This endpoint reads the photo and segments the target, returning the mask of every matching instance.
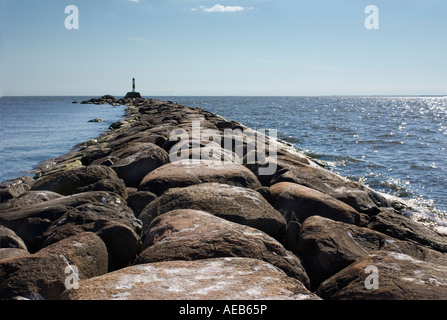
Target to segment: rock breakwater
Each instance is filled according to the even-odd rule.
[[[82,103],[95,104],[127,104],[125,119],[112,124],[107,132],[95,139],[78,145],[71,152],[40,168],[34,178],[24,177],[2,183],[0,190],[0,299],[295,299],[447,299],[447,236],[406,217],[412,209],[399,200],[377,192],[360,183],[336,175],[272,135],[251,129],[238,122],[228,120],[199,108],[192,108],[168,101],[138,98],[117,99],[108,95]]]

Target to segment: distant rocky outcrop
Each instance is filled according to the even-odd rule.
[[[400,299],[447,299],[447,236],[410,218],[413,208],[401,200],[380,193],[362,184],[335,174],[282,141],[266,137],[262,145],[252,144],[257,132],[238,122],[228,120],[199,108],[192,108],[169,101],[161,101],[132,95],[119,99],[107,95],[81,102],[88,104],[127,105],[125,118],[112,124],[108,131],[96,138],[77,145],[71,152],[41,166],[34,177],[23,177],[0,183],[0,299],[181,299],[294,299]],[[199,135],[194,126],[200,125]]]
[[[99,98],[91,98],[91,99],[86,101],[82,101],[81,104],[102,104],[119,105],[119,103],[115,97],[111,95],[105,95]]]
[[[128,92],[125,96],[124,98],[118,99],[115,97],[111,95],[105,95],[99,98],[92,98],[88,100],[82,101],[81,104],[106,104],[110,105],[115,106],[123,105],[131,103],[135,101],[135,99],[141,99],[141,95],[139,93],[135,92]]]

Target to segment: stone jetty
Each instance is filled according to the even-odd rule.
[[[202,109],[184,106],[174,102],[130,97],[120,99],[108,95],[82,102],[88,104],[127,105],[125,118],[112,124],[107,132],[92,140],[80,144],[67,154],[42,164],[34,177],[22,177],[2,183],[0,189],[0,299],[90,300],[105,299],[185,300],[190,299],[221,300],[257,299],[312,300],[330,299],[375,300],[447,299],[447,237],[432,226],[412,220],[413,209],[403,201],[375,191],[363,184],[337,175],[268,132],[257,131]]]

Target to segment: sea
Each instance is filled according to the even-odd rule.
[[[423,207],[431,220],[435,220],[440,226],[447,227],[447,96],[352,96],[254,97],[228,96],[222,97],[202,96],[178,96],[160,97],[148,97],[172,101],[192,107],[199,107],[228,119],[238,121],[253,129],[276,129],[279,138],[291,144],[305,154],[326,164],[327,168],[352,180],[361,181],[375,190],[401,198],[414,205]],[[27,174],[31,176],[34,168],[43,161],[67,153],[77,144],[94,138],[109,128],[111,123],[124,118],[125,106],[87,105],[77,103],[92,97],[0,97],[0,149],[1,153],[0,182]],[[102,122],[88,122],[95,118],[101,118]]]

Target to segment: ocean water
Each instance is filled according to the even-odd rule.
[[[285,140],[312,157],[325,162],[330,170],[356,181],[362,181],[376,190],[416,202],[443,218],[447,217],[447,97],[343,97],[152,97],[162,100],[169,100],[193,107],[200,107],[229,119],[239,121],[254,129],[277,129],[279,138]],[[21,176],[44,160],[66,153],[76,144],[96,137],[113,122],[123,117],[125,106],[91,105],[72,104],[72,100],[81,101],[91,97],[5,97],[0,99],[1,160],[0,181]],[[88,123],[93,118],[103,118],[103,123]]]
[[[0,102],[0,182],[26,175],[44,160],[54,158],[70,151],[77,144],[95,138],[108,128],[112,122],[122,119],[124,115],[125,106],[115,107],[108,105],[89,105],[75,104],[71,102],[85,100],[92,97],[1,97]],[[95,123],[87,122],[95,118],[101,118],[103,122]]]

